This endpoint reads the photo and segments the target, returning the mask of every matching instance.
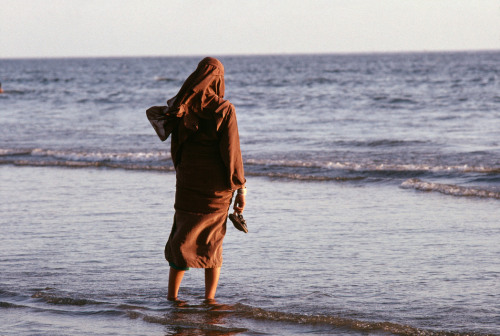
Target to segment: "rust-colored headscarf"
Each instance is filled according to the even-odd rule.
[[[179,143],[184,142],[187,137],[198,129],[199,119],[214,119],[218,130],[228,108],[231,103],[223,99],[225,90],[224,77],[224,67],[220,61],[211,57],[206,57],[199,63],[197,68],[186,80],[177,95],[167,101],[167,106],[156,106],[148,109],[147,114],[148,118],[162,141],[166,140],[171,133],[176,124],[175,121],[181,118],[182,122],[179,126]]]
[[[153,106],[146,111],[147,116],[160,139],[164,141],[176,130],[172,136],[171,147],[172,159],[175,167],[179,162],[180,149],[189,136],[198,130],[200,119],[215,120],[216,129],[220,134],[220,147],[221,157],[227,168],[228,178],[227,176],[228,186],[233,190],[240,188],[245,184],[244,171],[240,148],[236,117],[234,107],[229,101],[223,99],[225,87],[224,82],[224,68],[221,62],[214,58],[208,57],[199,62],[197,69],[186,79],[177,95],[167,101],[167,106]]]

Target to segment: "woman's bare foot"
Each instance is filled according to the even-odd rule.
[[[215,305],[219,303],[215,300],[217,299],[205,299],[204,298],[203,303],[209,305]]]

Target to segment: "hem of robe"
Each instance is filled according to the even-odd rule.
[[[221,211],[209,213],[197,213],[176,209],[171,233],[164,250],[165,258],[169,263],[173,263],[180,268],[217,268],[222,266],[223,260],[222,254],[223,250],[222,246],[226,231],[229,206],[228,205],[225,211]]]

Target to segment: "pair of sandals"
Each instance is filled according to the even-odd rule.
[[[235,211],[234,213],[230,214],[229,213],[229,218],[232,222],[235,228],[246,233],[248,233],[248,230],[245,219],[243,217],[242,213],[238,213]]]

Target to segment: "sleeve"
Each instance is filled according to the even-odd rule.
[[[228,184],[233,191],[242,187],[243,187],[246,181],[244,174],[243,162],[240,148],[239,135],[235,110],[233,105],[229,104],[224,120],[221,126],[220,152],[228,173]]]
[[[161,141],[165,141],[169,136],[178,122],[178,118],[174,115],[174,116],[167,115],[165,112],[166,106],[154,106],[145,111],[148,119],[155,130],[157,134]]]

